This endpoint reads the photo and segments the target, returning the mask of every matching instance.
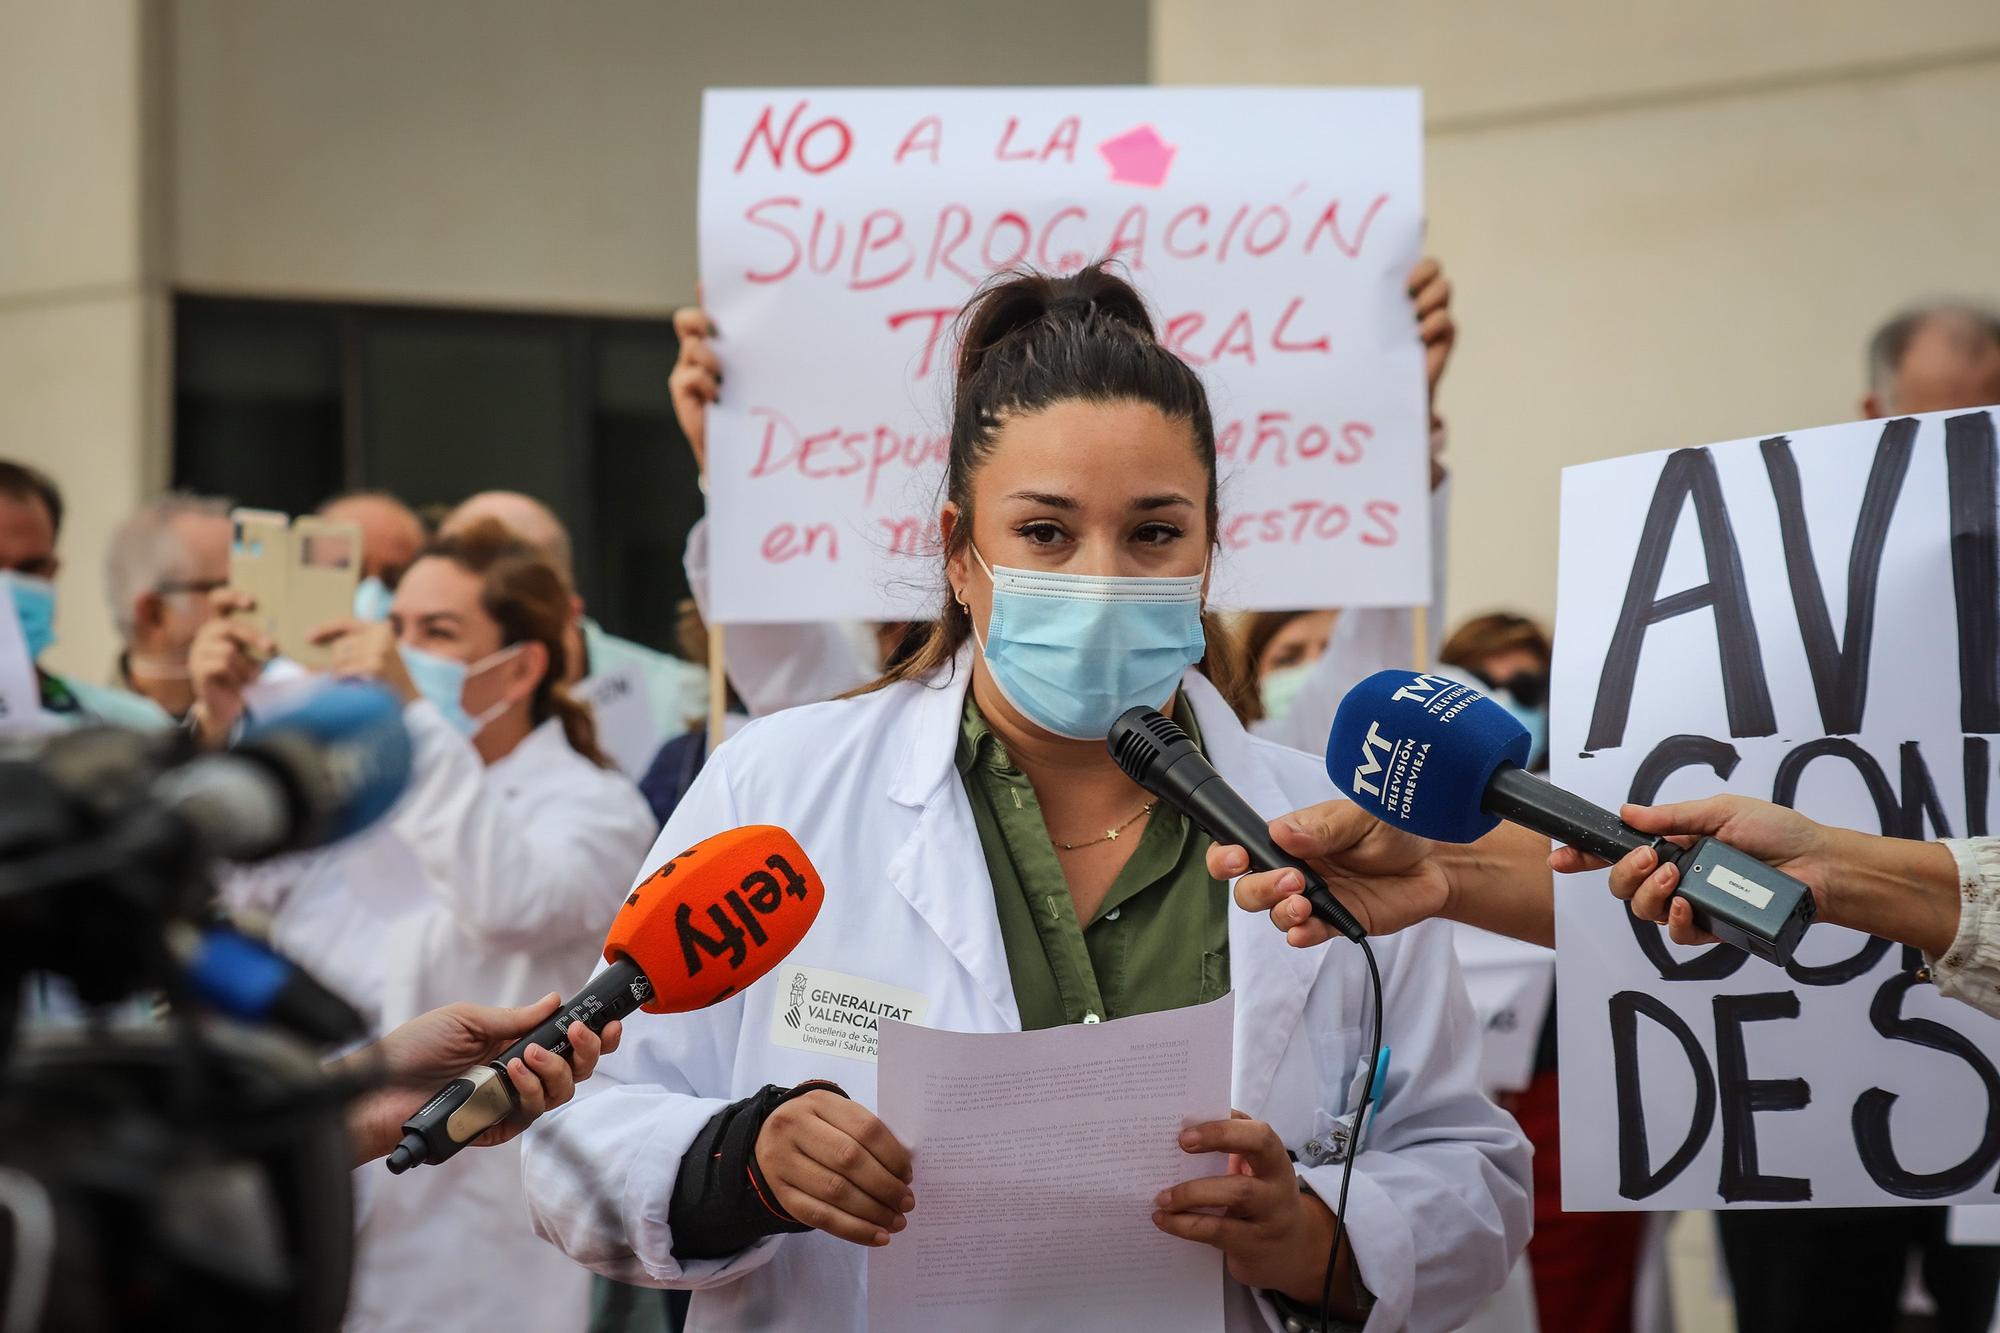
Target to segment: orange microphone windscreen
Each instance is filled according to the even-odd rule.
[[[642,1006],[651,1013],[690,1012],[722,1001],[760,979],[789,954],[813,924],[825,896],[822,881],[794,837],[776,826],[744,826],[716,834],[668,860],[633,890],[612,925],[603,950],[607,963],[628,956],[653,984],[653,998]]]

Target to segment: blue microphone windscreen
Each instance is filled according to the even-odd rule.
[[[1386,670],[1362,680],[1341,701],[1329,738],[1326,759],[1329,776],[1338,788],[1382,821],[1431,840],[1458,843],[1475,841],[1500,822],[1481,808],[1485,789],[1503,761],[1525,766],[1532,746],[1529,733],[1507,710],[1471,687],[1442,676],[1407,670]]]
[[[251,746],[262,736],[288,735],[305,739],[317,751],[321,768],[330,781],[329,841],[363,830],[389,811],[409,784],[413,750],[400,701],[391,691],[372,682],[334,682],[312,692],[298,706],[259,721],[245,732],[240,743]]]

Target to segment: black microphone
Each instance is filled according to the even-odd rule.
[[[181,964],[185,979],[202,999],[218,1010],[244,1022],[279,1026],[314,1043],[328,1045],[357,1038],[366,1032],[365,1021],[342,997],[268,945],[227,927],[214,924],[201,930],[185,923],[174,923],[168,930],[168,947]]]
[[[404,1123],[404,1137],[387,1159],[388,1170],[398,1175],[420,1164],[445,1161],[515,1109],[518,1097],[506,1072],[512,1060],[524,1057],[530,1045],[539,1045],[566,1061],[573,1048],[568,1035],[571,1025],[581,1020],[592,1032],[600,1034],[612,1022],[625,1017],[654,997],[651,983],[639,965],[625,956],[596,974],[567,1006],[489,1063],[474,1068],[449,1083]]]
[[[1215,842],[1245,847],[1253,867],[1260,870],[1295,869],[1303,875],[1312,912],[1354,942],[1364,939],[1367,931],[1332,894],[1322,878],[1303,861],[1282,851],[1268,834],[1268,823],[1228,785],[1179,726],[1154,708],[1139,705],[1118,716],[1106,738],[1113,760],[1132,780],[1190,819]]]
[[[1687,847],[1633,829],[1609,811],[1525,771],[1530,735],[1504,708],[1463,683],[1438,675],[1391,669],[1369,677],[1350,690],[1337,711],[1326,750],[1329,776],[1355,802],[1386,823],[1438,842],[1473,843],[1505,819],[1612,863],[1643,847],[1682,872],[1675,894],[1688,900],[1697,927],[1740,949],[1781,964],[1788,963],[1817,909],[1805,884],[1711,837]]]

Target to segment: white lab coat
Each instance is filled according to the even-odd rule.
[[[833,698],[866,683],[878,676],[872,628],[857,622],[824,621],[784,623],[732,623],[727,626],[724,647],[727,677],[752,716],[764,716],[787,708]],[[684,570],[693,597],[705,622],[716,624],[710,592],[710,547],[707,520],[704,516],[691,527],[684,554]]]
[[[1017,1031],[1019,1020],[984,855],[954,758],[970,661],[962,653],[950,682],[934,688],[906,682],[870,695],[795,709],[753,723],[717,751],[661,836],[648,865],[718,830],[752,822],[780,823],[796,836],[829,887],[820,917],[791,959],[917,991],[927,997],[930,1025],[960,1031]],[[719,1109],[765,1085],[831,1078],[864,1106],[876,1103],[874,1064],[772,1043],[776,985],[768,978],[718,1006],[690,1016],[641,1019],[573,1103],[546,1117],[526,1135],[525,1170],[536,1229],[581,1263],[621,1281],[696,1289],[689,1330],[860,1329],[866,1324],[865,1250],[819,1232],[770,1238],[725,1261],[676,1261],[668,1212],[681,1155]],[[1369,1328],[1453,1329],[1501,1283],[1530,1231],[1529,1152],[1514,1122],[1477,1090],[1478,1036],[1443,926],[1427,925],[1374,941],[1386,987],[1385,1040],[1394,1050],[1387,1099],[1355,1169],[1347,1213],[1363,1278],[1380,1299]],[[1294,951],[1260,914],[1232,913],[1229,944],[1236,996],[1233,1105],[1270,1123],[1297,1150],[1343,1108],[1367,1038],[1367,969],[1350,944]],[[1191,671],[1184,680],[1213,763],[1255,809],[1274,815],[1333,795],[1316,760],[1249,737],[1208,681]],[[1278,1328],[1269,1306],[1231,1284],[1229,1328]],[[1323,1198],[1337,1196],[1337,1167],[1304,1170]]]
[[[1443,636],[1446,613],[1444,590],[1451,486],[1448,479],[1433,490],[1430,499],[1432,581],[1431,600],[1426,614],[1423,662],[1416,662],[1416,617],[1412,608],[1347,608],[1336,618],[1324,652],[1309,669],[1305,680],[1284,713],[1252,724],[1253,734],[1310,754],[1323,754],[1338,705],[1352,687],[1379,670],[1434,665]]]
[[[411,785],[383,827],[281,873],[232,876],[224,888],[226,903],[270,915],[273,942],[357,1003],[382,1031],[453,1000],[512,1006],[576,988],[600,964],[602,940],[656,829],[650,812],[631,782],[576,755],[553,718],[490,768],[430,704],[419,701],[405,711],[415,749]],[[346,1329],[421,1331],[516,1327],[550,1333],[583,1329],[588,1321],[588,1275],[532,1235],[521,1186],[518,1143],[467,1151],[449,1161],[391,1179],[379,1162],[357,1172],[357,1261]]]

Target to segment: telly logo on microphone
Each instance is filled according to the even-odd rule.
[[[699,976],[707,959],[721,960],[732,970],[743,968],[753,947],[760,950],[769,945],[770,935],[763,921],[782,910],[787,898],[804,902],[809,896],[806,880],[783,856],[773,855],[765,859],[765,868],[756,870],[743,878],[739,886],[706,907],[706,919],[716,929],[713,935],[704,930],[690,903],[678,903],[673,919],[688,977]]]

